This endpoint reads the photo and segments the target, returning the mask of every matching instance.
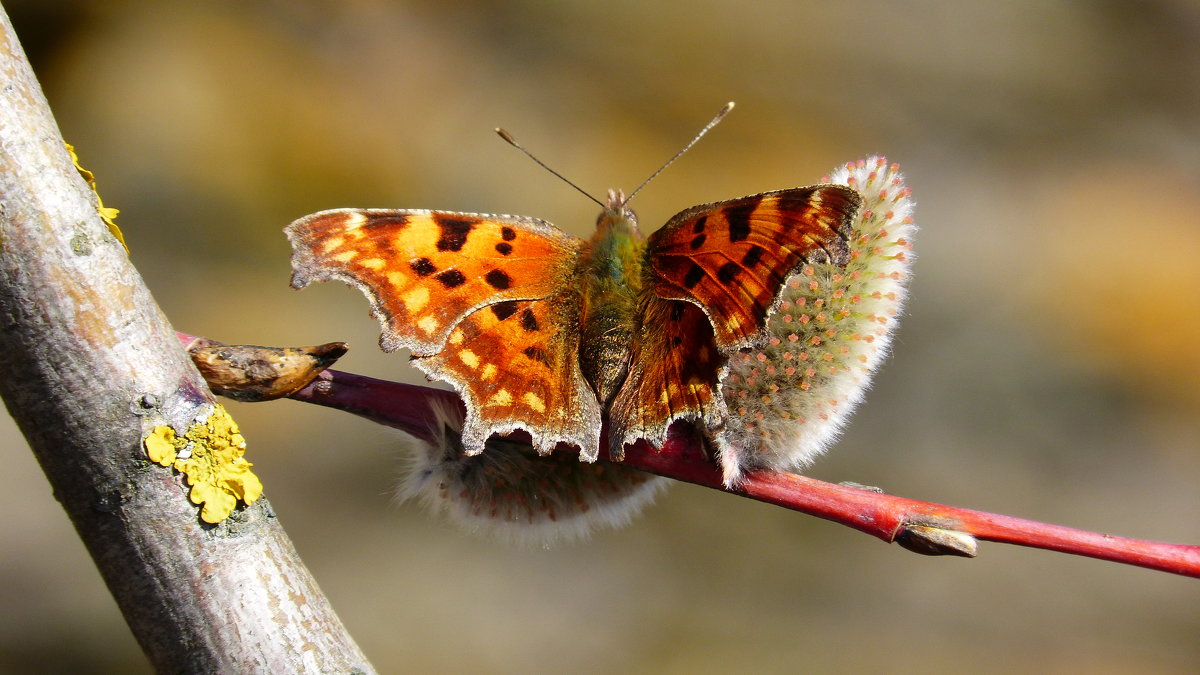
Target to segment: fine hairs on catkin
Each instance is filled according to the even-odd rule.
[[[459,436],[465,419],[460,408],[439,400],[432,405],[437,442],[412,439],[397,495],[401,501],[416,500],[434,514],[442,516],[464,530],[518,545],[546,546],[587,538],[594,530],[624,527],[665,488],[668,480],[609,462],[582,463],[574,453],[562,451],[540,457],[529,444],[498,437],[489,438],[483,454],[466,456]]]
[[[733,356],[722,388],[731,417],[716,440],[727,485],[735,485],[745,472],[760,469],[795,471],[806,467],[829,446],[864,395],[873,372],[886,355],[905,296],[913,258],[911,241],[916,230],[912,217],[914,204],[897,166],[880,157],[871,157],[841,166],[822,181],[852,187],[863,197],[863,207],[855,218],[849,244],[852,259],[844,268],[831,264],[807,264],[787,281],[780,305],[768,323],[769,341],[763,347]]]

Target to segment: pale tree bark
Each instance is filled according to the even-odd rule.
[[[368,672],[372,670],[300,560],[265,499],[218,526],[202,525],[178,474],[145,460],[140,440],[154,425],[169,424],[183,430],[213,399],[123,249],[98,216],[95,197],[74,168],[41,91],[5,13],[0,8],[0,393],[149,659],[159,672]]]

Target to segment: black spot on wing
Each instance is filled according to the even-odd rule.
[[[500,270],[491,270],[484,277],[486,282],[494,288],[498,290],[508,289],[511,285],[511,278],[504,272]]]
[[[727,262],[718,269],[717,278],[722,284],[727,284],[733,281],[733,280],[742,269],[738,264],[731,262]]]
[[[437,269],[428,258],[420,258],[409,263],[411,268],[417,275],[423,277],[428,276],[437,271]]]
[[[704,243],[706,239],[706,235],[702,233],[692,239],[690,243],[690,248],[693,250],[700,248]]]
[[[448,289],[452,289],[462,285],[466,282],[466,278],[462,272],[456,269],[452,269],[441,273],[434,277]]]
[[[376,213],[372,214],[364,214],[366,218],[365,222],[361,225],[361,229],[369,229],[379,227],[390,227],[402,228],[407,225],[409,219],[408,215],[391,213]]]
[[[794,193],[788,193],[775,198],[775,208],[789,220],[795,222],[806,222],[813,216],[810,212],[818,207],[812,202],[813,192],[803,192],[798,195]]]
[[[743,203],[727,207],[723,210],[723,214],[727,221],[729,229],[729,242],[737,242],[746,240],[751,232],[750,217],[760,204],[762,198],[752,198]]]
[[[693,289],[705,276],[704,270],[697,264],[693,262],[691,267],[686,274],[683,281],[684,287],[689,290]]]
[[[775,198],[777,209],[791,217],[803,217],[806,211],[813,206],[813,195],[810,191],[797,194],[791,193],[780,195]]]
[[[466,243],[468,236],[475,226],[475,222],[471,220],[458,219],[444,216],[436,216],[435,221],[440,230],[440,237],[436,244],[438,251],[460,251]]]
[[[547,364],[548,360],[546,352],[540,347],[532,346],[524,349],[522,353],[532,360],[545,364]]]
[[[523,329],[529,332],[534,332],[538,331],[540,327],[536,317],[531,310],[527,308],[522,312],[520,322]]]
[[[506,242],[500,242],[495,245],[495,250],[502,255],[507,256],[511,253],[513,249],[512,245]]]
[[[518,308],[518,303],[515,301],[506,301],[491,305],[491,310],[499,321],[504,321],[514,314]]]
[[[852,214],[856,211],[858,204],[853,198],[853,192],[845,189],[823,188],[818,191],[810,190],[797,194],[793,191],[777,197],[777,208],[789,219],[806,225],[822,220],[842,238],[851,237]],[[826,232],[816,232],[814,238],[826,238]]]
[[[751,268],[761,260],[766,250],[753,244],[744,256],[742,261],[742,265],[747,268]]]
[[[501,230],[501,236],[504,241],[513,241],[516,237],[516,233],[514,229],[505,225]]]
[[[699,234],[703,232],[705,228],[707,220],[707,214],[699,218],[695,223],[693,229],[693,233]]]

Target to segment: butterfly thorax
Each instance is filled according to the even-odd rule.
[[[618,191],[610,191],[608,203],[597,219],[597,230],[585,246],[579,259],[582,303],[580,364],[583,374],[605,408],[619,388],[627,373],[632,344],[640,319],[639,303],[642,295],[649,291],[644,278],[646,240],[638,228],[636,215],[624,205],[624,196]]]

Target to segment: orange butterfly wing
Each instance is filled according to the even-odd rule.
[[[762,342],[768,317],[777,306],[784,281],[807,261],[845,265],[849,260],[848,240],[852,220],[862,202],[856,191],[842,186],[818,185],[760,194],[723,202],[692,207],[680,213],[648,238],[648,262],[655,275],[655,291],[660,298],[690,301],[705,310],[711,320],[717,345],[726,353]]]
[[[850,259],[847,243],[853,218],[862,202],[856,191],[839,186],[821,185],[766,193],[686,209],[649,237],[645,253],[657,296],[646,304],[628,375],[610,407],[613,452],[619,456],[621,445],[642,438],[660,447],[673,420],[703,420],[709,432],[722,428],[728,413],[719,389],[729,354],[763,341],[768,318],[777,305],[785,280],[806,262],[827,261],[843,265]]]
[[[285,229],[293,248],[293,287],[299,289],[314,281],[336,279],[361,289],[371,303],[373,314],[383,323],[382,347],[386,352],[405,347],[420,355],[439,351],[456,323],[481,305],[510,300],[543,298],[553,293],[564,269],[569,269],[581,241],[536,218],[415,210],[338,209],[315,213],[295,221]]]
[[[601,425],[601,406],[581,373],[579,362],[579,331],[571,329],[579,322],[579,296],[568,291],[542,299],[527,301],[506,301],[486,306],[466,316],[450,334],[447,347],[434,355],[414,357],[413,362],[431,377],[450,382],[463,395],[469,409],[461,437],[469,454],[477,454],[492,433],[504,434],[520,428],[529,432],[536,451],[548,455],[560,441],[580,447],[581,457],[590,462],[597,458]]]
[[[651,298],[646,306],[639,333],[636,337],[627,377],[609,407],[610,433],[610,454],[617,458],[622,457],[624,445],[643,439],[657,449],[665,442],[668,429],[676,419],[704,420],[721,423],[727,415],[724,400],[719,394],[719,385],[728,357],[717,350],[711,323],[702,309],[689,302]]]
[[[462,394],[468,413],[462,441],[470,454],[479,453],[490,434],[527,429],[540,452],[550,452],[559,441],[577,445],[594,455],[600,432],[600,406],[580,373],[578,361],[578,337],[570,329],[578,323],[580,301],[571,280],[581,241],[536,218],[414,210],[375,210],[341,209],[308,215],[285,228],[293,247],[293,286],[300,289],[310,282],[337,279],[361,289],[384,329],[379,343],[387,351],[410,348],[415,364],[431,377],[448,381]]]

